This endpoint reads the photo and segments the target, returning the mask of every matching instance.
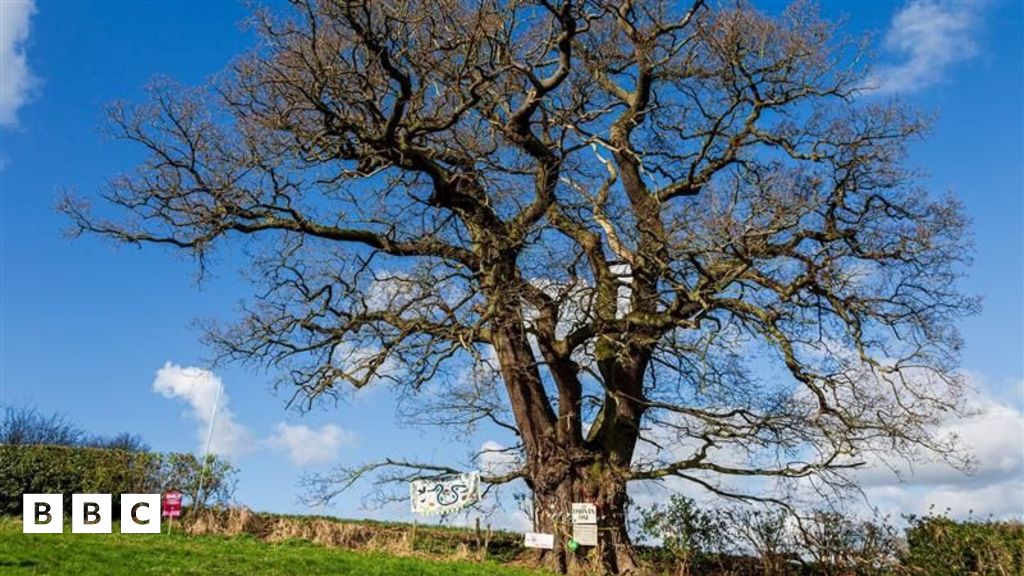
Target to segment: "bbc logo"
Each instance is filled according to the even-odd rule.
[[[23,494],[23,534],[60,534],[64,531],[63,494]],[[120,532],[126,534],[157,534],[161,532],[161,494],[121,494]],[[109,534],[112,530],[112,496],[108,494],[73,494],[71,510],[71,533],[91,533]]]

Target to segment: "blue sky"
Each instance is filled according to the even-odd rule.
[[[195,450],[205,423],[193,410],[209,401],[198,386],[186,391],[181,381],[223,382],[230,404],[218,427],[218,449],[230,452],[242,471],[237,499],[258,510],[301,511],[294,488],[301,471],[368,460],[386,453],[419,454],[425,459],[465,461],[468,452],[499,436],[485,429],[465,442],[452,443],[433,432],[395,426],[394,405],[387,390],[370,391],[332,408],[301,415],[284,410],[285,395],[274,395],[268,374],[236,367],[218,368],[215,376],[185,369],[204,366],[207,354],[190,322],[199,317],[231,318],[236,304],[250,289],[236,275],[238,262],[224,255],[199,286],[192,263],[163,249],[117,247],[93,237],[72,241],[61,236],[67,224],[54,209],[59,194],[68,189],[93,198],[107,178],[131,167],[140,151],[105,138],[99,130],[104,105],[115,99],[141,101],[144,84],[161,74],[187,85],[202,83],[253,42],[238,24],[247,14],[241,2],[0,1],[0,383],[0,403],[30,403],[45,411],[59,411],[94,433],[136,432],[158,450]],[[860,2],[847,17],[847,31],[873,31],[882,89],[938,116],[930,139],[913,147],[910,162],[927,173],[925,184],[936,193],[951,192],[963,201],[973,221],[977,258],[963,289],[984,296],[984,312],[963,322],[966,347],[962,363],[978,387],[977,401],[986,416],[963,425],[980,445],[984,470],[968,483],[944,472],[910,487],[879,481],[877,497],[901,508],[918,509],[935,500],[972,500],[997,512],[1007,490],[1024,498],[1024,419],[1020,416],[1024,403],[1024,204],[1024,60],[1020,41],[1024,17],[1019,1],[942,3],[918,0],[910,2]],[[357,493],[342,499],[336,513],[362,517]],[[853,8],[825,2],[823,12],[831,17]]]

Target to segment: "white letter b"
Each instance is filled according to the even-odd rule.
[[[110,533],[112,524],[112,498],[110,494],[72,494],[72,533]]]
[[[23,533],[30,534],[53,533],[63,533],[63,494],[23,494]]]

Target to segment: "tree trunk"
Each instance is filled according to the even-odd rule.
[[[583,439],[580,418],[581,388],[576,375],[579,368],[568,356],[559,357],[550,342],[539,343],[559,391],[558,415],[552,408],[528,336],[515,283],[514,260],[499,261],[486,280],[489,309],[504,311],[491,320],[491,338],[527,460],[526,482],[533,494],[535,532],[555,534],[555,549],[541,553],[544,562],[559,573],[589,573],[628,574],[637,572],[637,564],[626,526],[627,477],[639,431],[639,424],[643,409],[636,399],[642,396],[642,378],[649,356],[634,349],[630,362],[624,364],[611,347],[598,360],[607,390],[604,407],[588,438]],[[570,551],[567,545],[572,538],[571,505],[578,502],[595,503],[598,514],[598,545]]]
[[[536,462],[532,476],[535,532],[555,534],[555,549],[540,553],[546,566],[560,573],[583,573],[626,574],[635,573],[638,567],[633,547],[629,538],[626,523],[626,483],[622,476],[613,472],[611,468],[593,458],[588,465],[577,460],[577,464],[567,466],[560,463]],[[594,503],[598,512],[598,547],[580,547],[574,552],[567,547],[572,536],[571,507],[573,503]]]

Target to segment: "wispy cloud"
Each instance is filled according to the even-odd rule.
[[[214,423],[210,444],[210,452],[230,458],[237,457],[251,450],[254,446],[252,435],[245,426],[236,421],[235,416],[229,407],[229,397],[223,389],[223,381],[211,371],[196,367],[183,367],[167,362],[156,374],[152,389],[167,398],[175,398],[183,400],[189,405],[190,409],[188,416],[196,422],[196,434],[200,444],[199,449],[203,452],[217,398],[219,388],[221,396]]]
[[[33,90],[37,83],[28,65],[25,48],[29,36],[31,16],[35,13],[35,0],[0,0],[0,126],[8,127],[17,124],[17,112],[31,97]]]
[[[304,425],[290,425],[286,423],[279,423],[276,428],[276,433],[268,440],[271,446],[285,452],[293,463],[297,465],[310,465],[323,464],[334,460],[342,448],[355,446],[356,440],[354,433],[345,430],[334,424],[327,424],[317,430]]]
[[[894,15],[889,29],[884,38],[884,49],[897,61],[879,67],[869,80],[869,88],[878,93],[904,93],[918,91],[943,80],[951,66],[974,57],[979,50],[975,36],[979,28],[984,2],[942,2],[935,0],[912,0]]]
[[[932,506],[940,510],[948,507],[954,515],[962,516],[970,512],[983,516],[990,514],[1000,517],[1024,517],[1024,413],[1021,406],[1024,399],[1018,392],[1019,384],[1015,383],[999,386],[988,383],[977,375],[968,374],[976,391],[969,402],[974,414],[966,418],[950,420],[937,430],[938,435],[955,434],[976,459],[976,469],[968,475],[936,461],[921,462],[911,468],[905,467],[897,472],[882,466],[876,466],[863,472],[859,479],[873,503],[894,512],[924,513]]]

